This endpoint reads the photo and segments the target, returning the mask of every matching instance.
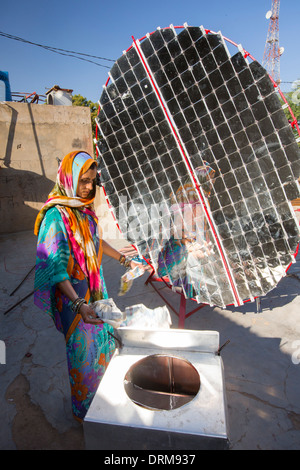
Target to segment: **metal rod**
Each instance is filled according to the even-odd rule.
[[[256,300],[257,313],[261,313],[261,302],[260,297],[257,297]]]
[[[114,335],[109,331],[106,332],[111,336],[118,342],[120,350],[121,348],[122,350],[123,345],[121,340]]]
[[[217,355],[220,356],[220,353],[223,348],[228,344],[230,343],[230,340],[228,340],[220,347],[219,348],[217,352]]]
[[[184,328],[185,319],[195,313],[207,304],[198,304],[198,306],[190,312],[186,313],[186,301],[182,300],[183,293],[180,293],[181,297],[180,302],[180,310],[178,313],[176,310],[170,303],[162,293],[161,290],[156,287],[154,283],[157,282],[163,282],[167,288],[171,289],[164,279],[160,278],[154,276],[154,269],[148,278],[145,283],[145,285],[150,284],[156,292],[164,301],[169,308],[175,313],[178,318],[179,316],[178,327],[180,328]]]
[[[31,292],[24,297],[11,307],[7,310],[4,313],[5,316],[8,313],[21,303],[29,297],[34,294],[34,291]]]
[[[30,270],[19,284],[9,295],[11,296],[19,289],[22,284],[28,277],[31,273],[35,267],[35,264]]]

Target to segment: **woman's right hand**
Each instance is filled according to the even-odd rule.
[[[96,315],[96,314],[92,308],[87,304],[84,304],[80,307],[79,312],[82,317],[85,323],[97,325],[105,323]]]

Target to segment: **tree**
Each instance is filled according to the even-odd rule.
[[[95,119],[97,115],[98,109],[98,104],[86,99],[86,98],[79,94],[77,94],[72,97],[72,105],[75,106],[80,106],[89,107],[91,112],[91,117],[92,131],[93,139],[95,139],[96,133],[96,124]]]
[[[284,93],[285,98],[287,101],[289,106],[295,117],[295,119],[298,123],[299,126],[300,122],[300,81],[299,79],[294,82],[292,87],[293,91],[286,93]],[[292,117],[288,108],[286,107],[284,110],[285,113],[287,118],[292,125],[294,133],[296,138],[300,137],[299,136],[298,132],[293,122],[292,121]],[[284,104],[284,100],[281,100],[283,105]]]
[[[297,101],[299,100],[295,98],[295,93],[293,92],[288,92],[290,93],[285,94],[285,96],[294,115],[298,122],[299,120],[300,122],[300,102]],[[299,91],[299,98],[300,96],[300,89]],[[289,113],[288,109],[287,112],[288,113]]]
[[[300,79],[294,81],[292,87],[292,91],[287,93],[285,93],[285,97],[297,121],[300,121]],[[290,118],[289,111],[287,108],[286,113],[287,117]]]

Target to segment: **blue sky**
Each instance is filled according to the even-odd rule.
[[[240,44],[260,62],[262,61],[269,23],[264,16],[271,7],[272,0],[214,0],[153,0],[149,1],[139,0],[53,0],[49,2],[42,0],[15,0],[3,2],[0,8],[0,31],[12,35],[20,37],[32,42],[54,47],[103,57],[116,60],[132,44],[132,35],[137,39],[159,27],[165,27],[171,25],[182,25],[186,22],[191,26],[203,25],[206,29],[221,31],[223,35]],[[0,70],[9,71],[12,92],[36,92],[42,95],[51,87],[56,84],[63,88],[72,88],[74,94],[80,94],[92,101],[97,102],[113,62],[97,61],[110,68],[99,67],[90,63],[50,52],[38,47],[0,36]],[[292,82],[300,77],[299,30],[300,4],[299,0],[283,0],[280,9],[280,46],[284,46],[285,51],[281,59],[281,81]],[[280,88],[284,91],[291,91],[291,85],[283,83]]]

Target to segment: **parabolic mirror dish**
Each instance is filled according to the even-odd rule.
[[[102,184],[117,221],[125,238],[135,245],[140,255],[149,258],[159,277],[167,277],[172,285],[180,286],[187,298],[194,297],[198,302],[224,307],[231,304],[240,305],[245,301],[265,294],[275,287],[295,258],[300,237],[298,224],[290,201],[299,198],[300,153],[294,134],[273,84],[267,73],[257,61],[247,59],[241,47],[231,57],[222,34],[210,33],[202,27],[171,27],[153,32],[136,42],[115,62],[101,96],[97,124],[101,134],[97,143]]]

